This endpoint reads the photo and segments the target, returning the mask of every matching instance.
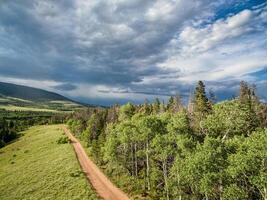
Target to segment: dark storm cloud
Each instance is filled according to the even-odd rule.
[[[108,84],[129,84],[140,81],[142,77],[150,72],[159,73],[159,69],[156,69],[151,66],[156,62],[165,58],[165,55],[158,55],[163,47],[171,38],[179,26],[181,19],[175,21],[176,15],[172,16],[170,22],[163,23],[153,22],[147,22],[143,14],[153,3],[153,1],[148,2],[138,1],[135,3],[124,3],[117,5],[116,9],[112,10],[109,3],[103,1],[95,5],[88,16],[87,21],[83,21],[83,16],[79,18],[75,14],[75,9],[71,0],[64,4],[64,1],[38,1],[28,2],[15,1],[3,3],[1,7],[0,18],[0,22],[3,28],[1,32],[2,37],[1,42],[5,49],[12,51],[16,55],[8,54],[1,57],[0,69],[2,75],[9,76],[16,76],[20,78],[27,78],[30,76],[37,79],[65,81],[73,80],[77,82],[84,82]],[[123,33],[125,27],[134,33],[132,36]],[[69,20],[76,16],[77,20],[66,24],[65,20]],[[76,28],[81,29],[79,32],[72,31]],[[136,20],[132,20],[133,16],[140,17]],[[94,37],[94,35],[101,35],[101,38]],[[115,15],[118,11],[121,15]],[[125,38],[120,38],[123,34]]]
[[[140,94],[151,95],[156,96],[154,95],[161,96],[165,96],[169,97],[175,94],[171,93],[161,93],[157,91],[150,91],[152,92],[146,91],[129,91],[125,90],[123,91],[112,91],[113,93],[128,94],[126,93],[131,94]],[[99,92],[104,93],[111,93],[111,91],[107,90],[98,90]],[[183,94],[182,96],[184,96]]]
[[[71,91],[77,88],[78,87],[72,84],[67,83],[65,84],[61,84],[54,86],[55,89],[63,91]]]

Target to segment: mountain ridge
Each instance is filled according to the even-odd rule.
[[[26,100],[37,101],[41,102],[44,101],[58,101],[56,100],[64,101],[68,101],[77,103],[82,104],[82,103],[77,102],[57,93],[41,89],[38,88],[21,85],[10,83],[4,82],[0,82],[0,95],[9,97],[18,98]]]

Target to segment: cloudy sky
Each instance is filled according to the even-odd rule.
[[[77,100],[97,104],[111,104],[117,102],[122,103],[129,100],[136,102],[141,102],[145,99],[151,100],[157,96],[163,99],[178,92],[186,99],[197,80],[204,80],[208,91],[211,87],[220,100],[236,94],[240,80],[245,80],[257,84],[258,94],[267,100],[267,0],[116,0],[5,0],[1,0],[0,5],[0,81],[15,83],[32,86],[57,92]]]

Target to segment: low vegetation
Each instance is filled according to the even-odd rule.
[[[73,133],[84,142],[88,150],[97,163],[116,184],[136,199],[179,199],[232,200],[267,199],[267,105],[261,102],[255,94],[255,88],[244,82],[241,83],[239,98],[217,103],[214,94],[207,97],[204,84],[201,80],[198,84],[187,108],[185,108],[179,95],[170,98],[168,104],[161,103],[157,98],[152,104],[147,102],[141,105],[134,105],[130,103],[122,106],[114,106],[108,109],[88,109],[81,112],[73,113],[69,119],[68,124]]]
[[[10,111],[26,111],[41,112],[58,112],[60,111],[49,109],[40,108],[31,107],[15,106],[11,105],[1,106],[0,104],[0,109]]]
[[[2,109],[0,109],[0,148],[6,145],[6,144],[19,137],[19,132],[25,130],[31,126],[35,125],[50,124],[63,123],[66,116],[66,114],[64,113],[45,112],[27,111],[10,111]]]
[[[13,84],[0,82],[0,148],[4,146],[8,143],[15,139],[19,136],[18,132],[25,130],[29,127],[35,125],[63,123],[66,115],[74,111],[85,107],[65,97],[55,93],[35,88]]]
[[[49,126],[36,126],[31,128],[23,133],[24,136],[20,137],[16,142],[8,145],[0,150],[0,199],[10,200],[19,199],[74,199],[72,200],[89,199],[94,200],[98,198],[88,184],[80,168],[71,145],[67,143],[63,144],[57,144],[58,140],[63,137],[63,132],[59,125],[51,125]]]
[[[70,143],[70,141],[67,136],[63,136],[61,137],[57,140],[57,144],[63,144]]]

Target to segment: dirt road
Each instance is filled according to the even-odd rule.
[[[71,133],[64,125],[63,129],[66,135],[70,138],[78,160],[82,168],[90,182],[95,189],[99,196],[105,200],[130,200],[129,197],[114,185],[100,170],[88,157],[81,144],[80,143]]]

